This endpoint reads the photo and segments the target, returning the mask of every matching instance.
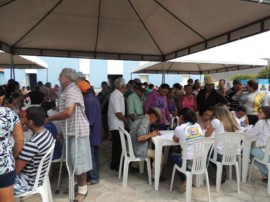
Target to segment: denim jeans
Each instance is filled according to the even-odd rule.
[[[264,155],[265,152],[261,149],[263,148],[256,147],[252,147],[251,149],[251,153],[250,154],[251,158],[254,157],[255,157],[261,160],[263,159]],[[262,175],[268,175],[268,170],[266,166],[266,165],[260,163],[256,161],[255,160],[255,164],[259,169]],[[270,162],[270,159],[268,159],[268,162]]]
[[[177,153],[172,153],[174,154],[171,154],[170,158],[173,164],[177,164],[180,168],[182,165],[182,160],[183,162],[182,155]],[[191,171],[192,165],[192,161],[188,160],[187,159],[186,169],[187,171]],[[185,180],[186,182],[186,175],[180,172],[178,172],[178,174],[180,178],[180,180],[184,182]]]
[[[99,176],[100,178],[99,173],[99,146],[95,146],[91,145],[92,162],[93,168],[93,169],[89,171],[90,182],[92,181],[98,183],[99,181]]]

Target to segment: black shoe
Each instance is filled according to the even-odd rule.
[[[111,166],[110,167],[111,170],[119,171],[119,167]]]

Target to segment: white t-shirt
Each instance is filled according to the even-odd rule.
[[[179,144],[182,146],[187,141],[192,139],[199,138],[203,137],[202,132],[201,126],[198,124],[197,123],[193,124],[189,122],[187,122],[175,128],[174,135],[179,138]],[[187,148],[187,159],[193,159],[193,147],[189,146]]]
[[[218,119],[213,119],[211,122],[212,125],[215,129],[215,136],[217,144],[217,153],[223,155],[223,140],[221,134],[222,133],[226,132],[224,128],[224,126],[222,122]],[[240,146],[237,153],[240,153]]]
[[[270,120],[268,119],[261,119],[254,125],[255,126],[246,132],[247,136],[252,137],[250,138],[256,137],[256,146],[259,147],[265,146],[267,143],[267,138],[270,137]]]
[[[220,140],[222,140],[220,134],[226,132],[224,128],[224,126],[222,122],[219,122],[221,121],[217,119],[213,119],[211,122],[211,123],[215,130],[215,136],[217,143],[217,152],[222,155],[224,153],[222,152],[223,146],[223,141]]]
[[[247,118],[247,116],[246,115],[242,116],[244,117],[238,118],[235,111],[230,112],[232,113],[233,117],[237,120],[239,125],[241,126],[239,127],[245,127],[245,122]]]
[[[116,88],[111,94],[109,99],[108,114],[108,121],[109,129],[110,131],[115,130],[119,130],[119,126],[120,127],[124,128],[124,122],[117,117],[116,114],[121,112],[124,116],[125,114],[125,103],[123,94],[118,90]]]

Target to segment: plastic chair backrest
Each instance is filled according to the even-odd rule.
[[[224,165],[231,163],[236,162],[236,158],[238,154],[239,156],[241,149],[242,151],[242,145],[244,138],[245,140],[245,135],[244,133],[230,132],[225,132],[218,135],[220,136],[215,138],[221,138],[223,143],[223,147],[222,152],[223,150],[222,164],[226,164]],[[214,159],[215,161],[217,158],[217,145],[215,145]],[[220,140],[217,139],[215,144]]]
[[[192,147],[193,149],[193,155],[192,164],[191,173],[198,174],[199,174],[205,171],[208,164],[207,161],[208,161],[208,157],[211,152],[213,148],[213,143],[214,145],[215,139],[213,138],[206,138],[202,137],[204,138],[199,138],[191,140],[189,140],[184,143],[182,151],[183,161],[182,165],[181,170],[185,171],[186,170],[187,154],[187,149],[188,147]]]
[[[32,189],[33,190],[37,189],[38,187],[43,185],[45,181],[45,176],[49,174],[50,167],[52,160],[53,153],[55,145],[55,141],[54,139],[51,147],[50,147],[46,153],[42,158],[39,164],[37,172],[35,179],[34,185]]]
[[[125,157],[134,158],[136,158],[134,154],[132,143],[130,135],[126,130],[121,127],[119,127],[120,138],[121,140],[122,151]]]
[[[268,137],[267,142],[267,144],[265,148],[265,152],[264,157],[262,161],[266,164],[270,162],[267,161],[269,161],[270,153],[270,137]]]

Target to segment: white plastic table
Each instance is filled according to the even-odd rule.
[[[160,167],[162,155],[162,150],[163,146],[175,146],[180,144],[175,142],[174,142],[172,138],[174,134],[174,130],[163,130],[165,131],[160,131],[161,135],[157,136],[152,138],[152,141],[155,145],[155,179],[154,186],[155,190],[158,190],[159,186],[160,171]]]

